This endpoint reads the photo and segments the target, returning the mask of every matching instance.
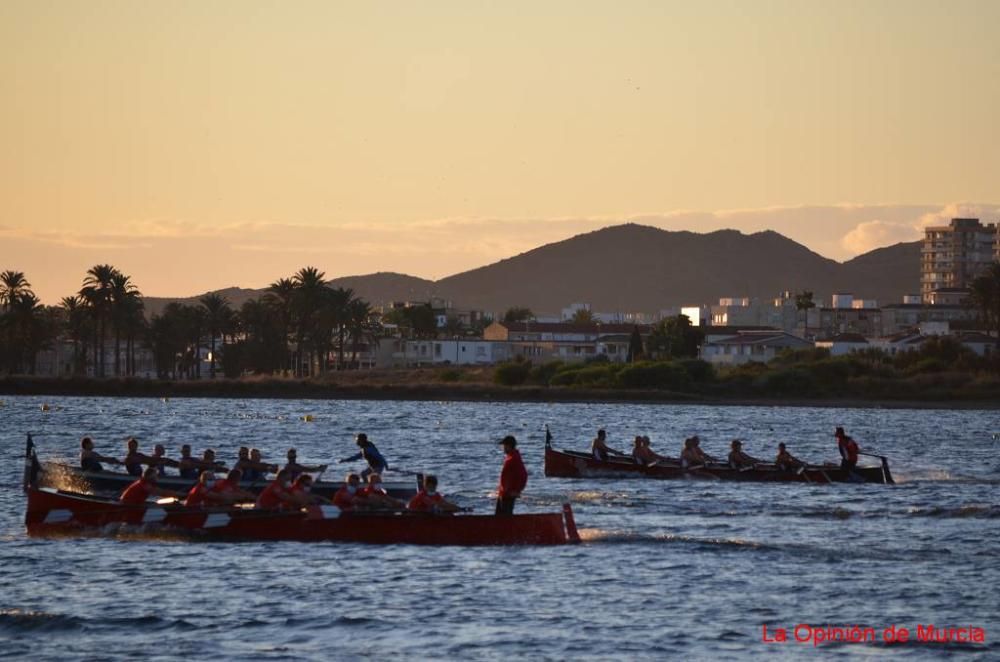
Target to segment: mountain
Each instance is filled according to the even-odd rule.
[[[672,232],[630,223],[599,230],[545,246],[499,262],[437,281],[438,293],[465,306],[499,312],[511,305],[524,305],[536,312],[555,312],[573,302],[588,302],[596,312],[655,311],[672,306],[716,302],[722,296],[746,296],[771,299],[785,290],[812,290],[818,301],[828,299],[831,293],[851,291],[857,296],[889,303],[918,288],[919,247],[914,255],[909,244],[880,250],[843,264],[830,260],[771,230],[747,235],[731,229],[708,233]]]
[[[828,301],[831,293],[852,292],[857,298],[876,299],[883,304],[901,301],[903,295],[919,291],[920,242],[903,243],[869,252],[842,264],[824,257],[775,232],[767,231],[747,235],[735,230],[721,230],[705,234],[667,231],[637,224],[623,224],[572,237],[482,267],[450,276],[436,282],[396,273],[379,273],[334,279],[330,286],[348,288],[375,305],[397,301],[424,301],[436,295],[452,302],[455,307],[500,313],[512,306],[527,306],[537,314],[553,314],[572,303],[586,302],[599,312],[654,312],[674,306],[713,303],[725,295],[770,299],[785,291],[813,290],[817,302]],[[230,289],[218,291],[236,307],[267,290]],[[170,300],[196,304],[198,297],[183,299],[146,299],[149,312],[159,312]]]

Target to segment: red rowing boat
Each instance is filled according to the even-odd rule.
[[[33,445],[29,438],[27,449],[24,487],[27,497],[25,524],[29,535],[73,535],[130,533],[181,534],[204,540],[249,541],[292,541],[311,542],[328,541],[385,544],[455,545],[553,545],[580,542],[569,503],[563,505],[563,512],[501,516],[463,513],[450,514],[374,511],[342,511],[333,505],[313,506],[295,511],[270,511],[239,507],[187,507],[177,503],[125,504],[112,498],[67,492],[38,485],[32,477],[37,476]]]

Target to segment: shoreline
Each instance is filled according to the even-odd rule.
[[[168,381],[137,379],[117,379],[8,377],[0,379],[0,396],[46,396],[235,398],[349,400],[496,402],[622,404],[660,404],[718,406],[801,407],[836,408],[1000,410],[1000,400],[876,399],[841,397],[806,398],[768,397],[710,397],[705,395],[655,390],[588,389],[548,387],[511,387],[477,384],[462,385],[433,383],[407,384],[337,384],[291,379]]]

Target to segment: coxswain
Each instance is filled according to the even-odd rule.
[[[397,510],[405,507],[404,503],[388,495],[387,491],[383,488],[380,474],[372,473],[367,476],[368,483],[365,487],[358,491],[359,501],[359,506],[363,505],[364,509],[371,510]]]
[[[619,456],[626,456],[624,453],[608,447],[606,443],[606,431],[603,429],[599,429],[595,438],[592,442],[591,448],[594,459],[605,461],[609,460],[609,454],[613,454]]]
[[[255,506],[256,508],[266,510],[277,510],[283,507],[296,508],[297,505],[289,493],[290,488],[289,481],[289,472],[285,469],[280,469],[275,478],[261,493],[258,497]]]
[[[142,465],[146,465],[155,468],[159,467],[161,460],[144,454],[138,451],[139,445],[138,440],[134,437],[127,438],[127,453],[125,457],[121,462],[129,474],[135,476],[139,476],[143,475]]]
[[[778,452],[776,456],[775,463],[779,470],[784,471],[794,471],[805,467],[806,463],[793,456],[787,451],[785,442],[778,443]]]
[[[361,476],[362,480],[367,480],[368,476],[372,474],[383,474],[389,467],[388,462],[373,443],[369,441],[365,433],[359,433],[356,437],[356,444],[359,448],[359,452],[349,457],[339,460],[339,463],[343,463],[357,461],[363,458],[369,466],[361,472]]]
[[[762,462],[761,461],[749,455],[742,450],[742,442],[738,438],[731,441],[731,450],[728,456],[728,461],[731,467],[735,469],[739,469],[747,467],[752,467]]]
[[[858,461],[859,448],[857,443],[849,436],[845,432],[843,427],[837,427],[835,431],[835,437],[838,443],[838,449],[842,459],[841,468],[853,473]]]
[[[148,498],[153,495],[178,498],[184,498],[183,494],[159,488],[157,484],[158,473],[155,466],[149,466],[145,470],[140,478],[128,486],[119,497],[119,501],[126,504],[135,505],[139,505],[145,503]]]
[[[513,515],[515,501],[522,493],[526,486],[528,475],[517,447],[515,436],[507,435],[499,443],[503,448],[505,455],[499,481],[495,515]]]
[[[228,503],[245,502],[254,502],[256,499],[255,495],[239,487],[240,481],[242,477],[242,472],[237,469],[232,469],[228,473],[225,479],[218,480],[211,486],[210,491],[213,495],[220,497],[220,501]]]
[[[297,452],[295,448],[290,448],[286,453],[287,463],[284,468],[290,471],[290,481],[296,481],[300,474],[307,472],[324,472],[328,465],[317,465],[313,466],[307,465],[302,465],[297,463]]]
[[[349,473],[345,478],[344,485],[340,487],[334,495],[332,501],[342,511],[347,511],[354,510],[364,499],[358,495],[360,487],[360,476],[355,473]]]
[[[80,468],[85,471],[104,471],[103,466],[99,463],[106,462],[113,464],[122,464],[118,459],[101,455],[94,450],[94,443],[90,437],[83,437],[80,443],[81,447],[80,456]]]
[[[436,477],[432,475],[425,475],[422,488],[418,492],[409,502],[406,507],[408,511],[433,513],[452,513],[461,509],[455,504],[446,500],[437,490],[438,481]]]
[[[183,504],[188,507],[202,507],[206,505],[228,503],[227,499],[223,496],[216,492],[212,491],[215,481],[215,474],[211,471],[206,470],[201,472],[198,482],[190,489]]]

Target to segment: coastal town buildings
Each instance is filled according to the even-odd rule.
[[[991,262],[1000,260],[1000,223],[982,224],[978,218],[953,218],[948,226],[934,226],[926,228],[921,253],[921,295],[924,303],[935,304],[935,292],[954,288],[965,289]]]

